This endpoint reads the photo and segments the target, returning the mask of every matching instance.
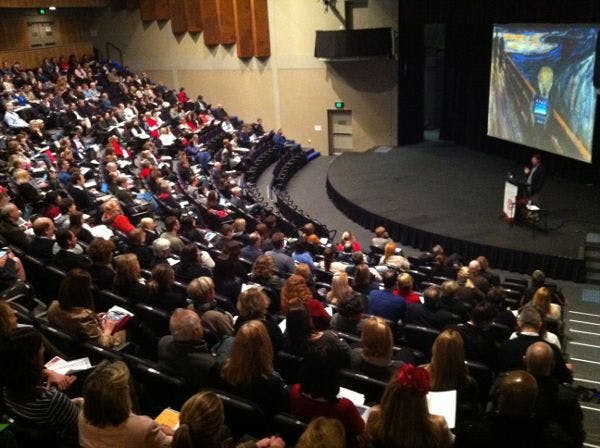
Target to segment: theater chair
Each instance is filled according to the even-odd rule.
[[[407,346],[421,352],[426,356],[428,360],[431,358],[431,352],[434,341],[440,333],[439,331],[435,329],[417,325],[408,324],[404,326],[404,335]]]
[[[143,413],[149,415],[157,415],[164,409],[168,407],[175,409],[180,409],[184,403],[193,393],[182,379],[170,375],[160,371],[155,367],[150,366],[146,363],[130,363],[129,367],[136,386],[139,386],[141,392],[139,396],[140,406]]]
[[[482,363],[471,361],[465,361],[469,374],[477,381],[479,392],[479,401],[483,404],[487,403],[489,396],[489,392],[494,380],[494,375],[492,371],[489,367]]]
[[[493,322],[490,328],[490,333],[498,344],[508,340],[510,336],[514,330],[508,326]]]
[[[380,401],[386,386],[385,382],[371,378],[361,373],[347,369],[342,369],[340,372],[340,385],[345,388],[355,391],[365,396],[365,403],[368,404],[379,403]]]
[[[300,365],[302,361],[302,358],[283,351],[280,351],[275,354],[274,364],[277,371],[284,379],[288,385],[295,384],[299,382]]]
[[[305,430],[307,426],[305,423],[299,420],[293,415],[285,413],[278,413],[273,418],[271,422],[271,432],[280,436],[286,442],[286,446],[294,446],[297,442],[299,438]]]
[[[221,399],[224,406],[225,416],[225,424],[230,428],[234,439],[238,439],[245,435],[249,435],[259,439],[268,435],[267,424],[267,419],[256,403],[216,389],[212,391]]]

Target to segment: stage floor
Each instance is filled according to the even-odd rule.
[[[600,230],[600,189],[548,175],[540,200],[542,207],[548,209],[548,233],[534,232],[528,227],[509,225],[501,219],[505,175],[509,172],[520,173],[523,169],[509,160],[442,142],[429,142],[423,144],[393,148],[386,152],[372,150],[365,153],[344,153],[331,164],[328,173],[329,187],[350,202],[379,217],[428,233],[491,247],[544,255],[581,259],[586,233]]]

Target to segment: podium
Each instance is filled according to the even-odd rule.
[[[516,179],[510,176],[505,179],[505,184],[503,202],[503,219],[510,223],[521,221],[523,217],[523,209],[527,203],[527,190],[528,186],[526,182]]]

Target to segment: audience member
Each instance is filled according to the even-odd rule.
[[[212,369],[215,365],[216,359],[203,338],[203,330],[200,318],[196,312],[192,310],[178,308],[172,314],[170,320],[170,335],[163,336],[158,343],[158,357],[159,365],[176,375],[184,378],[195,389],[208,385]]]
[[[440,288],[436,286],[429,286],[423,293],[424,303],[411,303],[407,305],[405,323],[423,326],[440,330],[448,325],[457,322],[457,317],[440,306],[442,292]]]
[[[374,289],[368,295],[368,302],[367,313],[376,315],[393,322],[397,322],[405,318],[406,306],[404,298],[394,294],[393,290],[396,285],[397,276],[396,272],[392,270],[388,270],[383,275],[383,282],[384,290]]]
[[[87,378],[84,384],[83,393],[84,402],[82,411],[79,416],[78,426],[79,430],[79,445],[83,448],[89,448],[101,446],[129,448],[147,447],[166,448],[171,446],[173,430],[165,426],[160,426],[148,416],[138,415],[132,412],[131,383],[130,374],[126,364],[121,361],[102,361]]]
[[[454,438],[443,417],[429,413],[426,396],[430,389],[429,375],[426,369],[416,367],[410,364],[406,364],[400,368],[388,383],[380,403],[372,408],[366,424],[366,436],[374,447],[397,448],[411,447],[416,448],[432,448],[451,447]]]

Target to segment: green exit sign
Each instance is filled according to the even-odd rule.
[[[38,14],[41,15],[46,15],[47,12],[45,8],[39,8],[38,10]]]
[[[335,104],[335,108],[338,109],[343,109],[345,105],[343,101],[336,101]]]

